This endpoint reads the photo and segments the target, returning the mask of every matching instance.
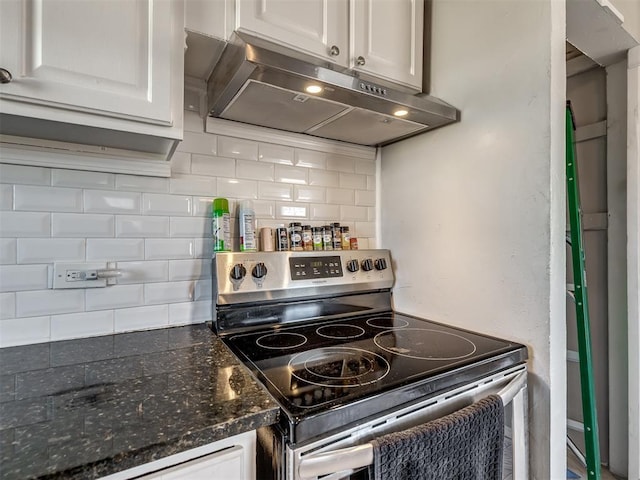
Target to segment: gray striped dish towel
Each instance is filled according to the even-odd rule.
[[[504,410],[502,400],[498,395],[491,395],[471,405],[448,415],[404,431],[388,434],[372,441],[374,453],[374,462],[369,468],[370,477],[376,480],[502,480],[502,460],[504,437]]]

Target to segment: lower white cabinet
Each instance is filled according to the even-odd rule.
[[[256,442],[256,431],[251,431],[174,455],[102,478],[101,480],[127,480],[135,478],[137,480],[176,480],[180,479],[201,480],[213,480],[217,479],[232,480],[256,480],[255,462]]]

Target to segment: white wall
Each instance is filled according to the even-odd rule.
[[[194,114],[185,112],[185,139],[172,159],[172,178],[160,178],[10,165],[0,163],[0,347],[201,322],[211,319],[211,201],[214,196],[229,197],[232,211],[238,198],[254,198],[259,226],[274,226],[296,221],[317,225],[338,221],[348,226],[363,248],[375,243],[375,150],[362,147],[357,157],[330,154],[331,146],[318,142],[316,151],[251,140],[249,134],[243,139],[203,133],[202,121]],[[117,261],[123,275],[117,286],[95,289],[47,290],[47,266],[57,261],[108,261]]]
[[[629,371],[629,479],[634,480],[640,479],[640,320],[640,262],[639,258],[640,232],[640,77],[640,46],[629,51],[627,87],[628,95],[627,124],[627,227],[628,231],[627,248],[627,275],[628,327]]]
[[[528,345],[530,358],[530,477],[543,480],[565,478],[565,379],[565,188],[564,181],[565,17],[564,2],[555,0],[485,1],[481,2],[434,0],[432,26],[431,93],[452,103],[462,111],[462,122],[383,148],[380,180],[381,244],[391,249],[398,275],[393,299],[398,310],[517,341]]]

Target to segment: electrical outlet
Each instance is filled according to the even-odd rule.
[[[74,263],[59,262],[54,264],[53,271],[53,289],[84,288],[93,288],[106,287],[109,281],[105,278],[98,278],[98,271],[110,268],[110,264],[106,262]]]

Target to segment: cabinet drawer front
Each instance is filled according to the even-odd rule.
[[[136,0],[124,1],[102,0],[81,1],[75,0],[3,0],[1,21],[3,50],[12,45],[0,58],[3,67],[12,71],[13,82],[0,86],[0,94],[3,98],[77,111],[94,112],[108,116],[137,119],[144,122],[165,125],[171,125],[171,59],[172,23],[170,2],[161,0]]]

